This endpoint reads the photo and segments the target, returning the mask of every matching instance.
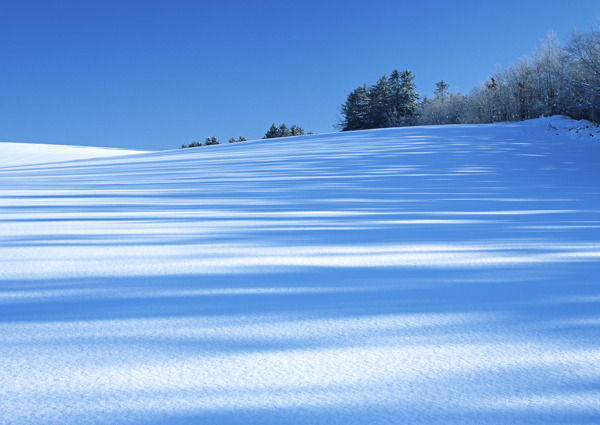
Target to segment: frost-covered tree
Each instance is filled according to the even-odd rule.
[[[463,115],[467,98],[459,93],[453,93],[449,92],[450,85],[441,79],[436,85],[433,98],[429,98],[425,97],[418,107],[417,119],[417,123],[421,125],[428,125],[457,124],[463,122]]]
[[[569,84],[572,90],[574,97],[573,106],[579,107],[579,115],[574,111],[575,118],[585,118],[600,122],[600,19],[598,25],[588,33],[584,33],[577,31],[573,33],[572,38],[566,47],[565,52],[570,60],[569,77]]]

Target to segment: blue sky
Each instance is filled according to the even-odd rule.
[[[91,145],[158,150],[178,148],[181,144],[215,135],[223,142],[232,137],[261,138],[272,122],[299,125],[312,132],[331,132],[338,117],[338,107],[358,84],[374,83],[378,77],[396,68],[413,70],[420,93],[431,95],[435,82],[443,78],[455,90],[466,92],[487,78],[499,66],[506,67],[534,49],[549,31],[555,31],[561,40],[567,40],[573,28],[589,29],[600,15],[599,0],[530,0],[493,2],[465,1],[271,1],[132,1],[94,0],[58,1],[0,0],[0,141]]]

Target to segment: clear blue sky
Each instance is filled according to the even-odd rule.
[[[455,90],[466,92],[490,76],[498,65],[506,67],[534,49],[552,29],[564,42],[574,27],[588,30],[600,14],[600,0],[586,0],[420,1],[276,1],[80,0],[0,0],[0,141],[93,145],[157,150],[178,148],[181,144],[215,135],[225,142],[231,137],[261,138],[272,122],[299,125],[312,132],[331,132],[346,95],[360,83],[374,83],[378,77],[396,68],[413,70],[420,93],[431,94],[435,82],[443,78]]]

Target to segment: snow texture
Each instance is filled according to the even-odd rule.
[[[554,131],[556,135],[567,134],[574,138],[595,138],[596,141],[600,141],[600,127],[599,125],[586,120],[575,121],[567,117],[561,116],[553,116],[555,117],[540,118],[540,122],[546,122],[549,130]]]
[[[570,120],[554,117],[520,123],[400,128],[317,135],[93,159],[109,152],[86,148],[77,161],[71,147],[43,147],[45,161],[31,156],[31,146],[0,146],[0,424],[545,424],[600,424],[600,144],[595,137],[570,138]]]
[[[73,160],[89,159],[99,157],[106,157],[121,156],[130,154],[145,153],[142,151],[138,151],[114,148],[102,148],[82,146],[70,146],[46,144],[20,143],[0,143],[0,167],[5,168],[13,166],[40,164],[46,164],[56,162],[63,162]]]

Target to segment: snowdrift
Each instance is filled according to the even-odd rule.
[[[0,172],[0,424],[431,424],[589,424],[598,422],[600,409],[600,145],[594,136],[571,138],[573,123],[561,117],[514,123],[387,129],[318,135],[122,156],[73,160],[64,147],[48,147],[62,162],[28,164],[3,156]]]

